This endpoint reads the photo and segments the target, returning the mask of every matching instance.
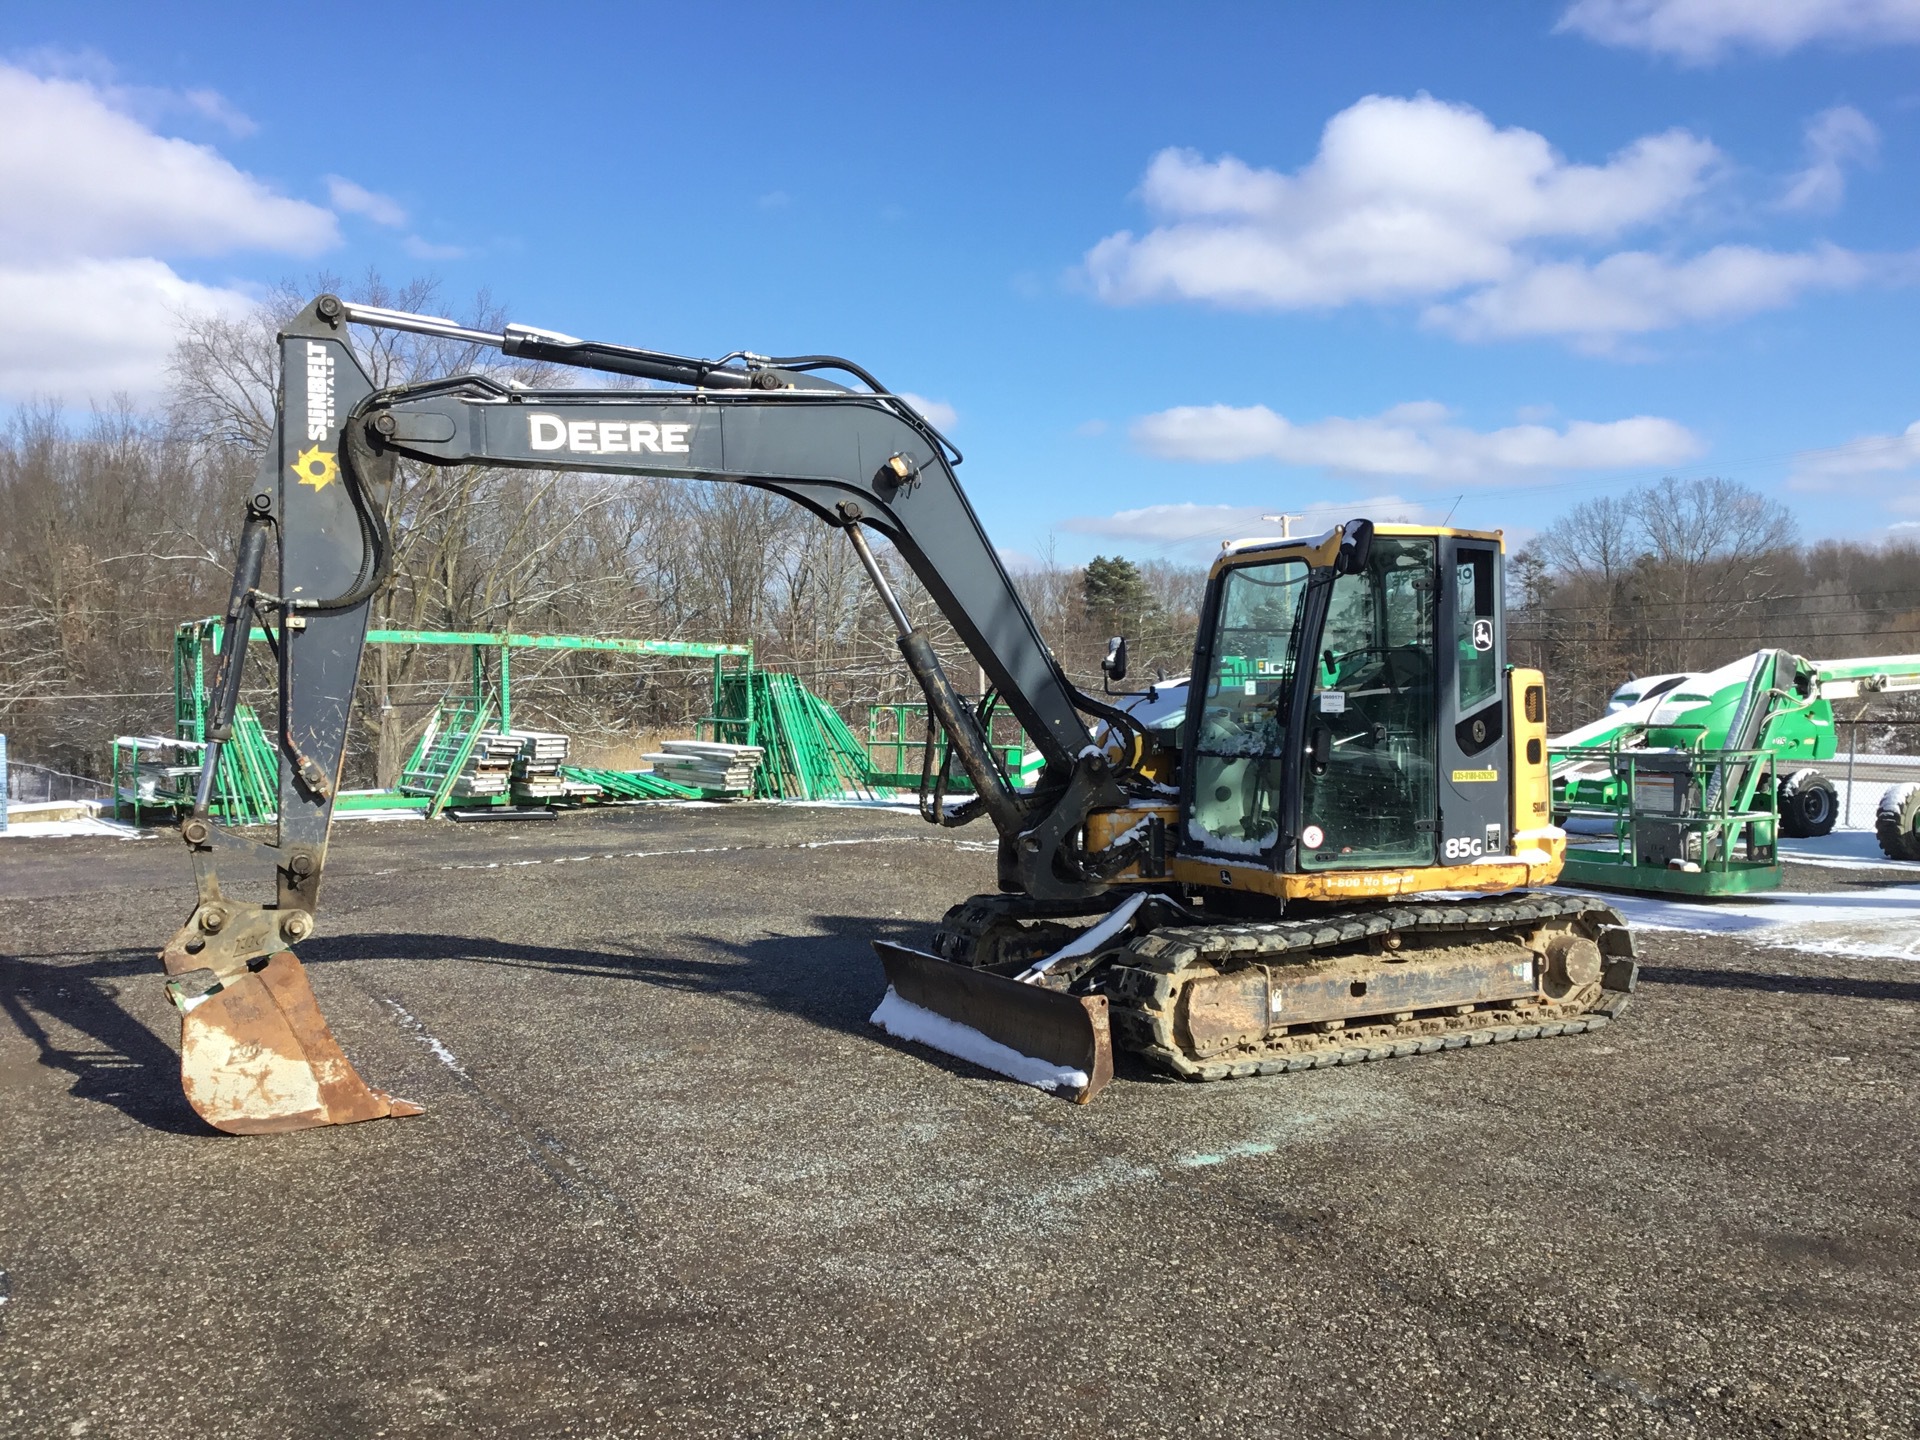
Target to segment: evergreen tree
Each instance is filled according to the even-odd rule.
[[[1086,613],[1104,635],[1126,635],[1137,638],[1153,617],[1157,607],[1153,592],[1133,562],[1124,558],[1096,556],[1085,566],[1083,592]]]

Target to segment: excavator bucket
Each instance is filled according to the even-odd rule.
[[[236,1134],[277,1132],[423,1113],[420,1106],[369,1087],[358,1074],[328,1028],[299,959],[284,949],[254,961],[239,973],[220,980],[204,969],[172,978],[168,988],[182,1014],[181,1063],[183,1087],[191,1107],[215,1129]]]
[[[957,964],[889,942],[876,942],[890,990],[871,1019],[897,1038],[913,1041],[1086,1104],[1113,1078],[1112,1049],[1106,997],[1079,996]]]

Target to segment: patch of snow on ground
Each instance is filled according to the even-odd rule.
[[[993,1072],[1047,1091],[1084,1089],[1090,1079],[1084,1071],[1054,1064],[1022,1053],[991,1039],[987,1035],[900,998],[891,986],[870,1020],[896,1038],[925,1045]]]
[[[1803,839],[1780,838],[1779,845],[1780,857],[1788,863],[1836,869],[1908,871],[1920,876],[1920,862],[1892,860],[1884,854],[1873,831],[1869,829],[1837,829],[1827,836]]]
[[[401,1029],[426,1048],[441,1063],[464,1078],[470,1078],[453,1053],[440,1040],[425,1029],[424,1025],[396,1001],[386,997],[386,1002],[393,1011]]]
[[[1920,887],[1889,887],[1840,893],[1774,893],[1727,901],[1687,902],[1648,896],[1608,895],[1607,900],[1634,928],[1739,935],[1761,945],[1835,955],[1851,955],[1910,961],[1920,960]]]
[[[50,821],[10,821],[6,829],[0,832],[0,840],[90,837],[106,836],[132,840],[154,838],[155,832],[141,830],[126,824],[95,818],[82,818]]]

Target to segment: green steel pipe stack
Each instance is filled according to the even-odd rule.
[[[755,775],[753,793],[759,799],[875,798],[879,794],[866,748],[833,707],[806,688],[795,676],[781,672],[742,668],[723,671],[716,676],[714,716],[707,721],[717,742],[760,746],[766,754]]]
[[[268,740],[253,708],[242,704],[236,708],[231,738],[220,747],[213,813],[221,819],[238,824],[260,824],[273,822],[277,814],[278,792],[278,758],[275,748]]]
[[[623,799],[696,799],[702,797],[699,790],[669,781],[647,772],[610,771],[584,767],[562,766],[558,772],[563,780],[598,785],[606,796]]]

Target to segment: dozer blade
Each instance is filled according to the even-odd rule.
[[[1112,1048],[1106,997],[1078,996],[964,966],[889,942],[874,942],[889,984],[889,992],[871,1019],[898,1038],[914,1041],[1086,1104],[1113,1079]]]
[[[197,995],[186,994],[188,975],[168,983],[182,1016],[181,1064],[183,1088],[191,1107],[215,1129],[236,1134],[277,1132],[423,1113],[420,1106],[369,1087],[354,1069],[328,1027],[300,962],[290,951],[278,951]]]

